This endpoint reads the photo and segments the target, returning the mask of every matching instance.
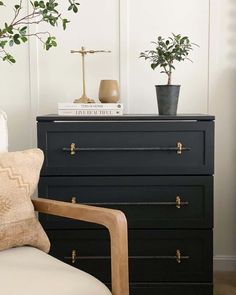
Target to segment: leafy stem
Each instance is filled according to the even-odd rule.
[[[69,20],[63,17],[60,11],[58,1],[56,0],[47,0],[29,1],[30,5],[30,11],[25,16],[22,12],[23,8],[23,0],[18,0],[18,4],[13,5],[14,15],[11,21],[5,22],[4,27],[0,28],[0,59],[7,61],[11,63],[16,63],[15,58],[7,51],[6,47],[11,47],[15,45],[20,45],[28,41],[28,39],[34,36],[40,40],[43,44],[45,49],[48,50],[53,47],[57,46],[56,38],[49,33],[51,32],[37,32],[29,34],[29,27],[34,24],[46,23],[49,25],[54,27],[61,23],[64,30],[66,30]],[[78,13],[78,8],[80,4],[75,1],[77,0],[68,0],[68,11],[72,11],[74,13]],[[0,0],[0,8],[5,6],[5,0]]]

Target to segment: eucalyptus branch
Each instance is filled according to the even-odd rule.
[[[38,17],[40,14],[40,12],[35,12],[35,9],[34,12],[20,19],[13,23],[12,24],[13,27],[18,25],[22,24],[22,21],[24,21],[34,18]]]
[[[58,0],[38,0],[34,1],[28,0],[30,4],[31,10],[28,14],[22,15],[23,4],[23,0],[18,0],[18,4],[13,5],[14,13],[13,19],[9,22],[5,22],[4,28],[0,28],[0,58],[14,64],[15,60],[14,57],[7,52],[6,48],[11,47],[15,45],[20,45],[28,41],[29,38],[34,37],[38,38],[44,45],[46,50],[57,46],[56,38],[51,36],[49,32],[38,32],[31,34],[27,33],[30,26],[35,24],[46,23],[50,26],[57,26],[60,22],[64,30],[66,29],[69,22],[69,20],[63,17],[61,12],[59,11],[59,7]],[[78,0],[68,0],[68,10],[77,13],[80,4],[76,2]],[[6,6],[4,0],[0,0],[0,8]]]
[[[27,25],[39,24],[43,22],[43,19],[39,19],[41,20],[33,21],[23,22],[23,21],[18,24],[22,25],[26,25],[29,26]]]
[[[15,21],[19,14],[21,9],[22,9],[22,1],[24,0],[20,0],[19,7],[20,8],[15,8],[15,16],[12,21],[11,24],[12,26],[14,22]]]
[[[155,70],[158,66],[164,70],[160,72],[166,74],[168,78],[167,84],[170,85],[172,77],[172,71],[175,70],[174,63],[176,61],[181,62],[179,61],[190,60],[188,56],[191,50],[193,50],[193,46],[198,46],[197,44],[191,43],[188,37],[179,35],[172,34],[172,37],[165,39],[159,35],[157,42],[152,41],[151,43],[155,45],[155,50],[147,50],[140,53],[140,57],[150,61],[151,69]]]
[[[51,37],[51,34],[48,32],[38,32],[34,34],[30,34],[26,36],[29,37],[35,36],[43,45],[44,43],[44,46],[46,46],[46,42],[43,40],[44,39],[39,36],[41,35],[46,35],[47,33],[48,37]]]

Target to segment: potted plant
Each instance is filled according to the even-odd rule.
[[[156,47],[152,50],[147,50],[140,53],[140,57],[150,61],[152,70],[154,70],[158,67],[162,68],[161,69],[161,73],[167,74],[168,80],[166,85],[156,85],[156,90],[157,98],[159,113],[161,115],[176,115],[179,95],[180,89],[180,85],[172,85],[172,73],[175,69],[174,62],[187,60],[191,61],[188,56],[190,51],[193,50],[193,46],[198,46],[197,44],[191,43],[188,37],[184,36],[172,34],[172,36],[165,39],[159,35],[157,42],[152,42]]]
[[[33,1],[27,0],[29,1],[18,0],[16,4],[8,3],[11,1],[0,0],[0,8],[6,6],[12,6],[14,12],[11,21],[4,21],[4,26],[1,28],[0,26],[0,57],[3,61],[7,61],[10,63],[16,63],[15,59],[9,52],[7,48],[16,45],[20,45],[28,41],[28,39],[34,36],[43,44],[45,49],[48,50],[53,47],[57,46],[56,38],[47,31],[43,32],[39,32],[29,33],[29,26],[34,24],[47,23],[52,26],[57,26],[60,22],[65,30],[69,20],[63,17],[60,11],[60,8],[57,0],[52,0],[42,1],[44,0]],[[77,13],[79,4],[74,0],[68,0],[68,10]],[[29,8],[28,13],[24,14],[22,13],[23,9],[23,3],[26,5],[28,1],[28,6]],[[5,1],[7,4],[5,6]]]

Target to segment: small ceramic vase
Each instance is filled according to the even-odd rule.
[[[120,97],[120,93],[119,89],[118,82],[117,80],[101,80],[99,90],[99,99],[101,102],[102,103],[115,103],[119,101]]]

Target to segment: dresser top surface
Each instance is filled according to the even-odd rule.
[[[211,115],[201,114],[188,114],[168,115],[146,114],[133,114],[118,116],[61,116],[54,114],[49,114],[47,115],[37,116],[37,121],[40,122],[63,121],[181,121],[212,121],[216,118],[215,117]]]

